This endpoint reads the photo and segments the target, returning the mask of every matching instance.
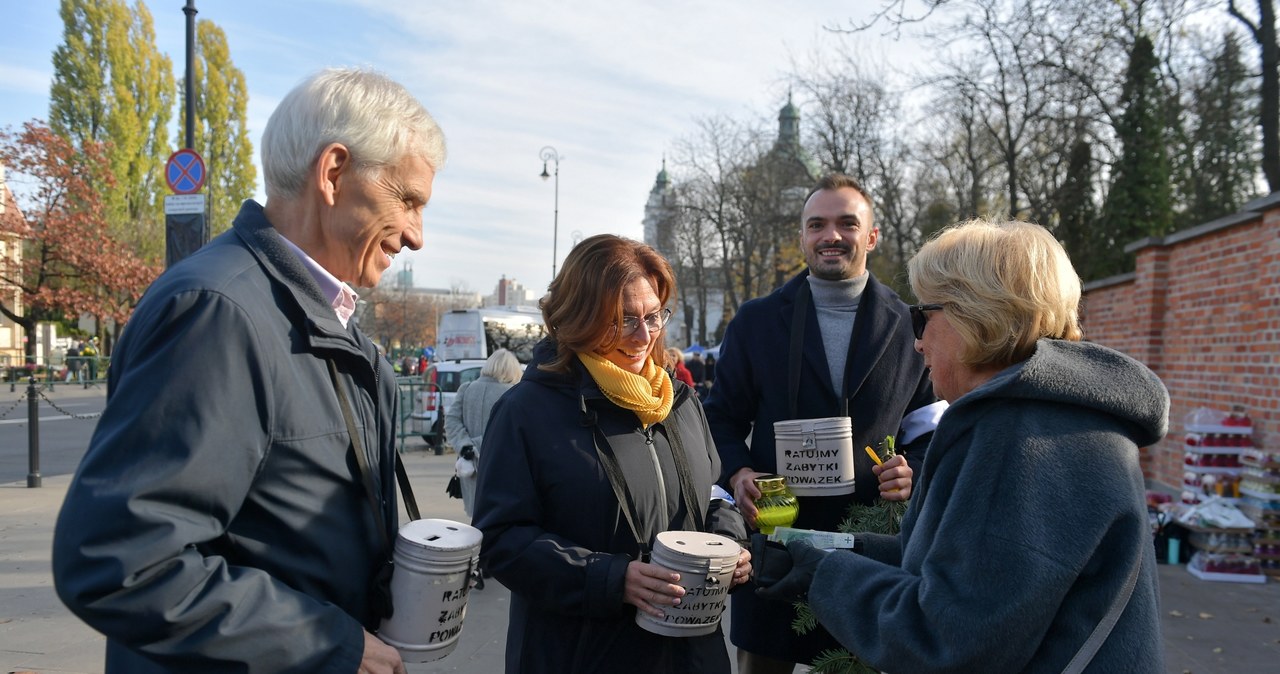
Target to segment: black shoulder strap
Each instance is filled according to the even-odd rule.
[[[692,480],[692,474],[680,435],[675,423],[663,425],[670,435],[669,440],[682,492],[682,499],[686,508],[688,517],[694,530],[701,531],[705,529],[704,519],[698,516],[697,502],[693,499],[697,493]]]
[[[802,279],[794,300],[789,349],[788,366],[788,391],[789,419],[798,419],[798,400],[801,366],[808,309],[811,297],[811,293],[807,279]]]
[[[410,483],[407,471],[399,453],[395,454],[395,467],[397,478],[408,516],[412,520],[422,519],[412,487]]]
[[[367,499],[374,513],[375,521],[384,544],[389,548],[390,541],[368,460],[361,437],[355,425],[350,403],[345,391],[340,384],[335,363],[329,359],[328,364],[334,389],[339,399],[341,409],[352,443],[352,449],[361,473]],[[395,457],[397,480],[402,490],[407,512],[412,520],[420,519],[419,511],[411,488],[406,470],[398,453]]]
[[[618,463],[611,446],[598,425],[592,424],[593,443],[624,517],[641,552],[641,559],[647,561],[649,557],[650,549],[649,543],[645,537],[641,536],[635,513],[636,508],[628,491]]]

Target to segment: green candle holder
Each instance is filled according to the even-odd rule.
[[[766,475],[752,479],[762,496],[754,502],[758,513],[755,523],[760,532],[767,535],[773,533],[776,527],[790,527],[798,517],[799,507],[797,498],[787,487],[785,475]]]

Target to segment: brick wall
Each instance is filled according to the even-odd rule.
[[[1143,449],[1143,467],[1148,478],[1173,487],[1181,485],[1184,418],[1200,406],[1229,411],[1235,404],[1243,405],[1254,424],[1254,444],[1280,452],[1280,192],[1247,204],[1244,211],[1164,237],[1145,239],[1125,247],[1136,256],[1136,272],[1087,284],[1081,315],[1086,338],[1122,351],[1148,365],[1164,382],[1171,395],[1170,433],[1159,445]]]

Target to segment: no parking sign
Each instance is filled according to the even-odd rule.
[[[175,194],[193,194],[199,191],[203,186],[207,176],[204,161],[198,153],[190,149],[180,149],[172,154],[166,163],[165,172],[166,183]]]

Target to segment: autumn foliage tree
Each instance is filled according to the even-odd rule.
[[[109,168],[109,146],[94,142],[83,142],[77,147],[42,123],[28,122],[20,131],[6,130],[0,134],[0,163],[6,167],[9,185],[23,211],[22,217],[6,217],[0,224],[0,229],[22,240],[22,263],[0,266],[0,282],[21,289],[22,307],[12,307],[0,300],[0,313],[23,327],[27,335],[33,335],[36,322],[86,314],[113,319],[118,325],[126,321],[145,288],[160,274],[160,267],[140,261],[128,247],[109,236],[102,195],[116,183]],[[27,340],[27,359],[34,360],[35,340]]]
[[[53,79],[50,91],[50,128],[78,146],[93,142],[108,143],[105,157],[116,180],[115,189],[101,194],[105,217],[113,236],[149,259],[162,259],[164,250],[164,218],[161,198],[164,185],[163,165],[173,149],[168,136],[176,91],[170,58],[156,48],[153,17],[141,0],[132,7],[124,0],[60,0],[59,13],[64,23],[63,42],[53,51]]]

